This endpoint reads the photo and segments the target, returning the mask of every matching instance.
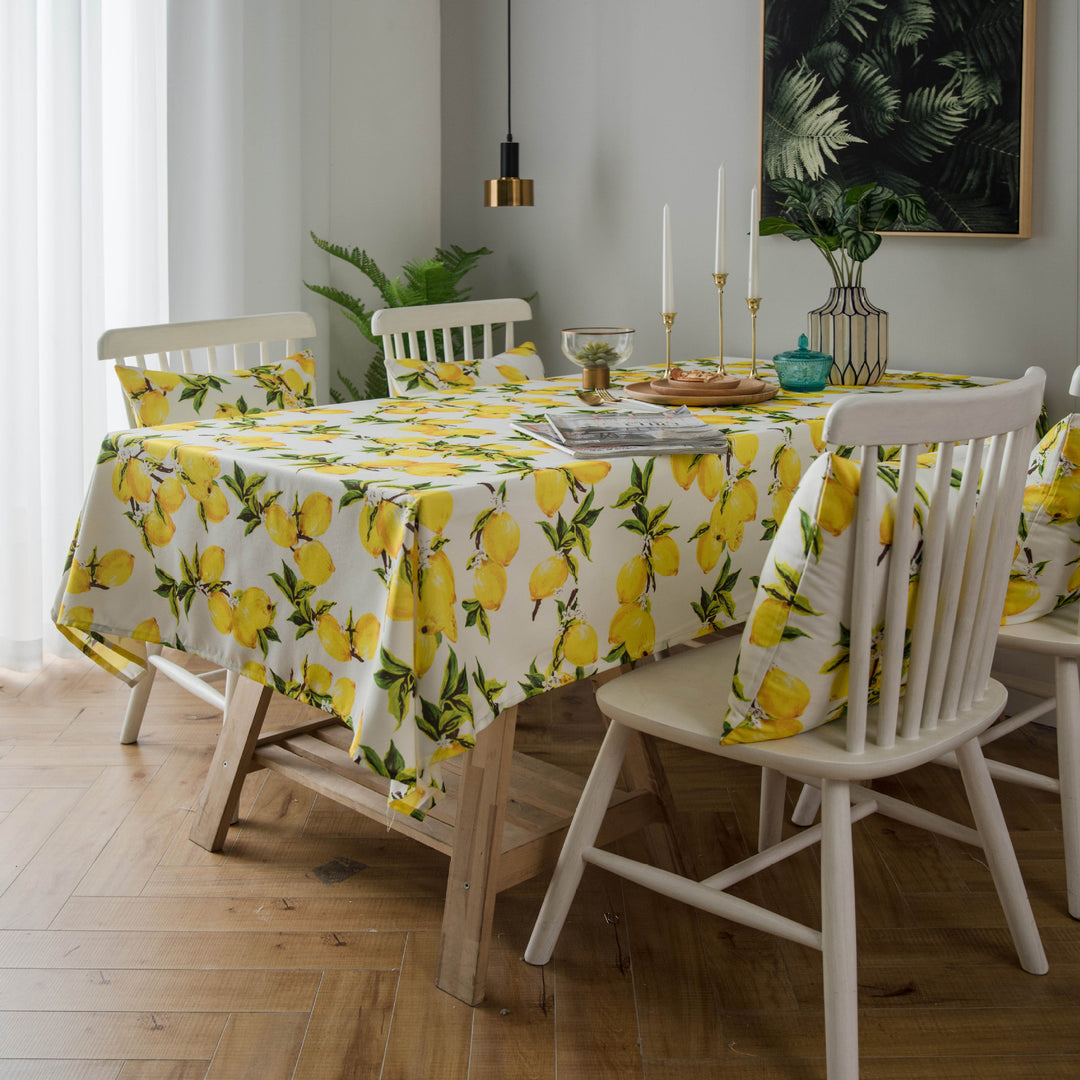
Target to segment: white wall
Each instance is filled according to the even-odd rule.
[[[377,295],[360,272],[316,248],[308,231],[348,247],[363,247],[391,277],[407,259],[432,253],[440,238],[440,33],[438,0],[171,0],[169,7],[169,85],[170,318],[176,321],[301,308],[311,311],[317,320],[320,393],[325,396],[330,374],[342,367],[358,382],[373,350],[337,307],[303,287],[303,282],[334,285],[379,307]]]
[[[756,182],[759,132],[760,4],[749,0],[587,0],[518,1],[513,10],[514,133],[521,145],[521,173],[536,182],[536,207],[529,209],[484,209],[480,182],[498,174],[498,145],[506,129],[505,4],[500,0],[443,0],[443,242],[492,248],[495,253],[476,271],[474,297],[539,292],[533,334],[550,369],[571,369],[559,353],[559,328],[593,322],[637,326],[636,362],[663,360],[663,332],[660,320],[660,216],[665,201],[672,207],[678,316],[672,340],[676,359],[716,354],[716,291],[711,277],[716,169],[723,160],[727,166],[729,286],[725,292],[725,352],[748,355],[751,327],[744,300],[750,187]],[[890,362],[894,367],[1009,375],[1037,362],[1049,371],[1048,403],[1051,413],[1065,412],[1067,382],[1078,357],[1078,24],[1076,4],[1043,0],[1038,9],[1033,237],[1028,240],[890,237],[866,268],[870,299],[890,312]],[[808,246],[777,237],[762,239],[759,356],[792,347],[806,323],[806,312],[823,301],[831,280],[821,256]]]

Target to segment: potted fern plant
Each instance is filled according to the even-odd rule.
[[[811,349],[834,355],[830,383],[848,385],[877,383],[886,369],[888,348],[888,314],[870,303],[863,285],[863,265],[882,245],[881,231],[901,227],[918,227],[927,217],[925,200],[918,194],[898,195],[876,182],[861,184],[843,190],[835,182],[826,180],[815,187],[795,178],[776,178],[769,184],[780,200],[781,215],[762,218],[759,225],[760,235],[784,235],[793,241],[810,240],[826,259],[835,282],[824,305],[809,313]]]
[[[339,379],[353,399],[386,397],[389,393],[381,341],[371,332],[371,319],[377,307],[394,307],[457,302],[467,298],[471,289],[460,286],[462,280],[490,250],[484,247],[470,252],[454,244],[446,249],[436,248],[434,257],[413,260],[403,265],[401,275],[389,279],[366,251],[359,248],[350,249],[320,238],[312,231],[312,241],[323,250],[357,268],[373,284],[383,302],[370,310],[362,300],[337,287],[305,283],[305,287],[334,302],[378,350],[364,376],[362,388],[346,373],[339,369],[337,373]],[[335,387],[331,392],[334,401],[346,400]]]

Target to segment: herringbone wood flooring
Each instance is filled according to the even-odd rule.
[[[249,776],[240,815],[222,854],[209,854],[187,841],[190,819],[218,730],[218,720],[170,684],[158,682],[137,747],[117,743],[125,688],[81,659],[53,661],[35,676],[0,671],[0,1073],[5,1080],[230,1080],[234,1078],[468,1078],[792,1080],[824,1076],[819,956],[807,950],[707,917],[596,872],[588,875],[551,966],[541,972],[519,960],[546,881],[529,881],[499,897],[486,1002],[471,1010],[432,985],[447,859],[267,774]],[[981,857],[961,846],[876,818],[857,826],[862,1074],[865,1079],[1059,1080],[1080,1078],[1080,927],[1066,915],[1057,805],[1050,797],[1002,785],[1001,793],[1052,967],[1041,979],[1019,970]],[[704,873],[746,850],[756,831],[756,778],[752,772],[675,752],[668,757],[681,811]],[[601,730],[588,685],[579,684],[520,708],[518,747],[571,768],[587,770]],[[780,911],[816,923],[816,856],[807,852],[794,869],[744,886],[749,896],[771,892]],[[957,775],[935,766],[907,776],[903,786],[949,811],[962,803]],[[1046,765],[1053,762],[1053,733],[1042,730],[1009,737],[1008,753]],[[273,716],[291,723],[300,707],[278,699]]]

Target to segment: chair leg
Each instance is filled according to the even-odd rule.
[[[759,806],[758,850],[763,851],[779,842],[782,834],[782,820],[786,791],[787,776],[773,769],[763,768],[761,772]]]
[[[581,796],[524,955],[525,962],[540,966],[549,961],[581,879],[585,865],[583,852],[594,844],[617,781],[632,729],[612,720],[609,726],[598,755]]]
[[[1071,916],[1080,919],[1080,667],[1075,659],[1056,658],[1055,663],[1055,685],[1057,705],[1057,735],[1059,784],[1068,896],[1068,909]]]
[[[857,953],[855,921],[855,895],[849,788],[846,782],[825,780],[822,787],[821,892],[822,912],[822,940],[827,1072],[828,1080],[858,1080],[858,1061]]]
[[[145,670],[130,692],[120,735],[120,742],[125,745],[137,742],[150,691],[153,685],[157,669],[149,660],[149,656],[161,654],[161,646],[147,643],[146,648],[147,662]]]
[[[1032,974],[1044,974],[1049,968],[1004,817],[978,739],[972,739],[957,748],[956,754],[967,795],[984,848],[988,863],[1022,968]]]
[[[817,789],[808,785],[804,785],[798,799],[791,818],[792,823],[801,827],[807,827],[813,824],[821,804],[821,796]]]

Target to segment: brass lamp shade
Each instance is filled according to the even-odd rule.
[[[484,207],[510,207],[533,206],[533,180],[515,177],[498,178],[484,181]]]
[[[511,139],[500,144],[501,178],[484,181],[484,207],[510,207],[533,206],[533,180],[518,177],[518,143]]]

